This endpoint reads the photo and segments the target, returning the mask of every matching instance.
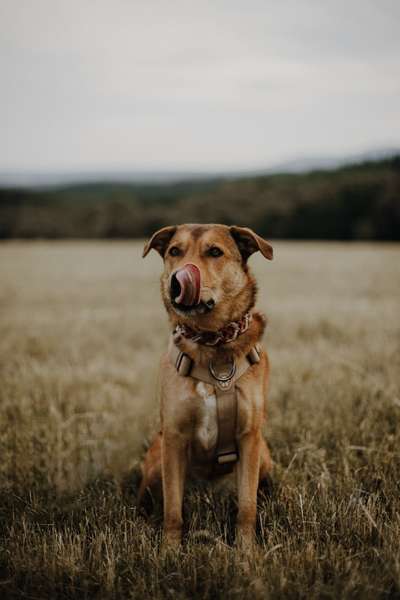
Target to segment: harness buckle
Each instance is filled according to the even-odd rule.
[[[259,345],[257,345],[252,348],[251,349],[247,355],[247,359],[248,359],[251,365],[256,364],[260,362],[260,359],[261,349]]]
[[[217,464],[222,465],[237,462],[239,458],[239,455],[237,451],[230,451],[232,452],[223,453],[218,455],[217,458]]]
[[[209,371],[213,378],[217,380],[218,382],[222,384],[228,382],[230,382],[234,376],[236,372],[236,364],[233,358],[231,360],[231,364],[230,371],[227,373],[221,374],[223,373],[217,373],[211,359],[209,362]]]
[[[177,357],[175,365],[176,371],[177,369],[178,374],[184,377],[189,376],[191,370],[193,365],[193,361],[192,360],[188,355],[183,352],[180,352]]]

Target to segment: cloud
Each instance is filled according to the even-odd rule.
[[[397,28],[400,5],[395,1],[297,2],[286,0],[280,3],[251,1],[247,3],[217,0],[213,3],[110,1],[3,1],[0,10],[0,64],[2,87],[0,106],[0,168],[54,169],[59,168],[228,168],[262,166],[289,156],[319,152],[347,152],[400,141],[398,60],[400,44]]]

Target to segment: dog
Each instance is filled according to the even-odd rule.
[[[162,485],[164,517],[164,543],[168,546],[180,545],[182,532],[182,509],[185,479],[189,475],[212,479],[232,471],[236,473],[238,500],[236,543],[245,549],[254,546],[257,494],[259,483],[268,480],[272,467],[270,452],[262,434],[262,428],[265,422],[269,364],[267,353],[260,345],[266,322],[265,317],[254,309],[257,287],[248,265],[249,256],[258,251],[269,261],[273,258],[273,246],[249,228],[216,224],[187,224],[165,227],[154,233],[143,249],[143,258],[154,248],[164,260],[164,271],[161,277],[161,295],[173,329],[168,349],[161,359],[160,398],[161,429],[148,450],[141,466],[142,476],[138,497],[139,504],[146,490]]]

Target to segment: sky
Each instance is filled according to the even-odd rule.
[[[296,157],[350,154],[382,147],[400,146],[400,2],[396,0],[279,0],[152,1],[119,0],[0,0],[0,171],[114,170],[229,170],[267,167]]]

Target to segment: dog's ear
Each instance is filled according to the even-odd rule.
[[[142,257],[144,258],[149,252],[153,247],[163,258],[167,246],[172,237],[175,233],[177,229],[177,226],[167,226],[155,232],[150,239],[145,245]]]
[[[229,227],[231,234],[235,241],[242,256],[245,262],[254,252],[260,251],[265,258],[272,260],[273,258],[273,248],[266,240],[259,236],[252,230],[250,228],[234,226]]]

